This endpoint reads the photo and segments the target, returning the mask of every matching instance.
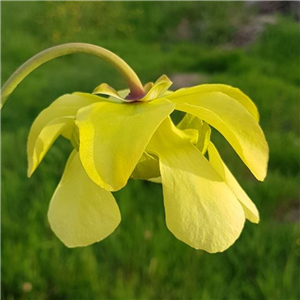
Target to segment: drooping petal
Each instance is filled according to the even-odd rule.
[[[179,130],[167,118],[158,129],[147,147],[147,151],[160,157],[160,168],[162,180],[167,227],[178,239],[197,249],[202,249],[211,253],[224,251],[238,238],[242,230],[245,219],[244,213],[241,205],[226,184],[205,158],[202,153],[187,140],[182,138]]]
[[[120,222],[121,218],[118,206],[114,198],[111,193],[103,189],[90,180],[83,168],[80,161],[78,152],[75,149],[70,156],[61,180],[51,200],[48,213],[48,218],[52,229],[62,242],[69,247],[73,247],[86,246],[99,241],[111,234],[116,228]]]
[[[118,190],[125,186],[136,165],[141,157],[150,139],[160,124],[174,109],[175,105],[169,101],[164,99],[142,103],[138,102],[130,104],[104,103],[98,103],[79,110],[76,123],[79,129],[80,143],[79,151],[82,163],[88,175],[95,183],[108,190]]]
[[[209,161],[218,173],[230,188],[241,203],[244,209],[245,215],[248,220],[254,223],[259,223],[259,213],[255,205],[245,192],[241,187],[235,178],[225,164],[221,158],[217,150],[211,142],[208,149],[209,155]]]
[[[159,162],[158,157],[157,157],[146,152],[145,151],[136,166],[131,176],[132,178],[137,179],[146,180],[157,183],[161,183],[160,173],[159,166]],[[185,129],[181,131],[182,138],[186,139],[187,140],[191,143],[196,145],[199,140],[198,139],[198,132],[194,129],[192,129],[188,128],[190,129]]]
[[[51,103],[51,105],[47,108],[44,111],[48,110],[48,114],[56,114],[56,117],[65,116],[75,116],[78,110],[83,107],[94,103],[101,102],[107,102],[107,99],[94,95],[87,93],[77,92],[75,92],[71,94],[66,94],[58,98],[58,99]]]
[[[157,158],[152,155],[151,155],[146,152],[144,152],[142,156],[138,162],[131,176],[132,178],[136,179],[147,180],[152,178],[156,178],[160,176],[159,166],[159,162]]]
[[[187,131],[186,130],[196,129],[198,132],[198,137],[196,143],[195,143],[197,148],[203,153],[201,154],[205,154],[209,145],[211,133],[211,129],[207,123],[194,116],[190,114],[186,114],[177,126],[177,128]]]
[[[28,141],[28,168],[27,173],[28,177],[30,177],[42,160],[48,151],[51,146],[60,134],[66,129],[70,127],[74,124],[74,118],[70,117],[61,117],[53,120],[48,123],[43,127],[38,136],[36,140],[30,139]]]
[[[186,88],[186,95],[181,93],[180,96],[176,96],[176,92],[166,97],[177,104],[176,109],[184,111],[196,116],[214,127],[225,137],[257,179],[262,181],[266,177],[268,158],[268,146],[263,133],[258,123],[248,112],[242,105],[230,97],[221,92],[201,93],[191,93]]]
[[[30,177],[45,155],[57,137],[61,134],[69,139],[71,138],[72,130],[74,123],[74,119],[78,109],[96,102],[101,101],[101,98],[93,95],[82,93],[75,93],[71,95],[69,94],[61,96],[48,107],[41,112],[32,124],[28,138],[27,146],[28,160],[28,176]]]
[[[247,109],[249,113],[253,116],[256,121],[259,121],[259,114],[256,106],[252,100],[240,90],[231,86],[222,84],[203,84],[193,87],[187,88],[183,88],[176,91],[177,96],[180,96],[190,94],[198,94],[202,93],[219,92],[223,93],[237,101]]]

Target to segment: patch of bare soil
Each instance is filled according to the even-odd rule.
[[[300,222],[300,199],[296,199],[292,201],[289,201],[288,203],[281,206],[276,209],[274,217],[278,222],[295,223]]]
[[[204,74],[194,73],[177,73],[169,76],[173,84],[171,88],[175,90],[181,88],[185,87],[189,87],[202,84],[205,83],[207,83],[209,78],[208,76]]]
[[[268,24],[274,24],[278,21],[277,20],[276,16],[272,15],[264,14],[266,15],[259,15],[255,17],[254,17],[246,24],[240,27],[236,33],[233,39],[233,44],[238,47],[247,46],[252,44],[257,40],[261,33],[263,33],[265,29]]]

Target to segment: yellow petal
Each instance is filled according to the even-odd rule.
[[[154,84],[149,90],[145,96],[141,99],[138,101],[148,101],[156,99],[160,97],[163,97],[165,93],[169,88],[172,84],[172,82],[166,75],[162,75]]]
[[[218,92],[204,93],[191,93],[186,89],[187,95],[180,94],[177,98],[176,92],[166,97],[177,104],[176,109],[187,112],[198,117],[217,129],[228,141],[258,180],[264,180],[267,171],[268,155],[268,146],[263,133],[258,123],[241,104],[231,98],[223,93]]]
[[[80,143],[79,150],[82,163],[88,175],[95,183],[108,190],[118,190],[125,186],[136,165],[141,157],[150,139],[160,124],[174,109],[174,104],[167,100],[163,99],[142,103],[138,102],[129,104],[105,103],[98,103],[79,110],[76,123],[79,129]]]
[[[56,109],[58,114],[60,111],[61,115],[59,116],[75,116],[78,110],[79,109],[85,106],[95,103],[103,101],[107,102],[107,99],[94,95],[87,93],[77,92],[73,92],[75,93],[63,95],[53,102],[51,104],[47,109]]]
[[[35,120],[31,127],[28,140],[36,140],[36,139],[45,125],[51,121],[57,118],[64,117],[75,117],[78,110],[83,107],[104,100],[102,98],[88,94],[82,93],[76,93],[72,94],[67,94],[60,97],[56,100],[48,107],[41,112]],[[65,138],[71,138],[68,134]],[[71,131],[68,132],[71,134]]]
[[[118,206],[114,198],[111,193],[94,184],[86,174],[81,164],[78,153],[75,149],[70,156],[61,180],[51,200],[48,213],[48,218],[52,229],[61,241],[68,247],[73,247],[86,246],[99,241],[111,234],[116,228],[120,222],[121,218]]]
[[[60,117],[62,118],[57,118],[51,121],[43,127],[36,140],[28,140],[28,168],[27,173],[28,177],[30,177],[42,160],[48,151],[51,146],[57,138],[66,128],[71,127],[74,123],[74,119],[71,117]]]
[[[153,178],[159,177],[160,175],[159,167],[159,163],[157,158],[151,155],[146,152],[145,151],[136,166],[131,176],[132,178],[136,179],[147,180]]]
[[[240,234],[244,225],[245,217],[242,207],[232,192],[198,149],[181,137],[179,130],[172,124],[170,120],[165,120],[156,132],[148,146],[147,151],[160,157],[160,168],[162,180],[167,227],[177,238],[194,248],[198,249],[202,249],[211,253],[223,251],[233,244]]]
[[[237,101],[247,109],[249,113],[253,116],[256,121],[259,121],[259,114],[256,106],[252,100],[250,98],[237,88],[232,87],[232,86],[221,84],[204,84],[193,87],[187,88],[183,88],[177,91],[176,92],[177,96],[180,96],[190,94],[195,94],[215,92],[219,92],[223,93]]]
[[[211,142],[208,149],[209,153],[209,161],[218,173],[230,188],[241,203],[244,209],[245,215],[248,220],[254,223],[259,223],[259,213],[255,205],[245,192],[241,187],[235,178],[225,164],[221,158],[217,150]]]
[[[55,101],[47,108],[41,112],[32,124],[28,138],[27,149],[29,163],[28,170],[28,176],[30,176],[43,158],[51,145],[60,133],[70,140],[72,131],[72,127],[70,119],[75,117],[78,109],[96,102],[101,101],[100,97],[82,93],[75,93],[71,95],[69,94],[62,96]],[[49,138],[46,134],[50,134]],[[44,145],[48,145],[46,149]]]
[[[211,129],[207,123],[194,116],[190,114],[186,114],[177,126],[179,129],[187,131],[187,130],[196,129],[198,132],[198,136],[196,142],[196,147],[203,153],[201,154],[205,154],[209,145],[211,133]]]

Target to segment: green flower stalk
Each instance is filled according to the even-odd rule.
[[[142,85],[139,79],[133,70],[128,65],[128,64],[115,54],[101,47],[90,44],[78,43],[69,43],[50,48],[36,55],[26,62],[18,69],[14,73],[3,86],[1,92],[1,109],[10,95],[22,80],[33,71],[41,65],[49,61],[58,57],[75,53],[84,53],[97,56],[107,61],[119,71],[120,73],[126,80],[130,89],[130,99],[133,99],[143,97],[145,93]]]
[[[227,85],[217,84],[206,84],[193,87],[180,89],[174,92],[169,90],[172,83],[165,74],[154,83],[148,83],[143,86],[137,76],[124,61],[107,50],[96,46],[76,43],[53,47],[39,54],[19,68],[2,88],[2,105],[21,80],[37,67],[47,61],[59,56],[77,52],[83,52],[96,55],[106,60],[119,70],[128,82],[129,90],[117,91],[106,84],[99,85],[91,94],[78,92],[61,96],[39,114],[31,128],[28,139],[28,176],[31,176],[44,157],[55,140],[61,135],[70,141],[74,148],[68,160],[62,177],[50,202],[48,217],[52,230],[67,247],[87,246],[103,239],[113,232],[120,223],[121,218],[118,206],[111,192],[119,190],[125,186],[130,178],[152,181],[162,183],[167,228],[180,240],[196,249],[202,249],[211,253],[224,251],[236,241],[242,230],[246,219],[254,223],[259,223],[259,214],[255,205],[240,186],[225,164],[210,138],[211,126],[218,130],[227,140],[256,178],[263,181],[266,175],[268,158],[268,146],[259,124],[259,115],[255,104],[240,90]],[[169,116],[175,109],[187,113],[176,126]]]

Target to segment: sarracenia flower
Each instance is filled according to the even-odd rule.
[[[246,219],[254,223],[259,223],[259,214],[255,205],[240,186],[223,161],[210,139],[211,125],[223,135],[256,178],[262,181],[266,175],[268,156],[268,146],[259,124],[259,117],[257,109],[253,102],[239,89],[220,84],[206,84],[170,92],[171,81],[164,74],[155,82],[142,86],[138,78],[125,62],[110,52],[99,47],[83,44],[67,44],[52,48],[36,56],[17,71],[2,89],[3,103],[21,80],[39,65],[57,56],[81,51],[100,56],[114,65],[127,80],[130,89],[118,92],[106,84],[102,84],[91,94],[78,92],[61,96],[38,115],[31,128],[28,140],[28,176],[32,175],[57,137],[61,135],[70,141],[74,148],[68,160],[62,177],[50,202],[48,216],[51,227],[62,242],[69,247],[85,246],[104,239],[116,229],[121,219],[118,206],[111,192],[123,188],[130,178],[162,182],[167,227],[177,238],[194,248],[201,249],[212,253],[223,251],[233,244],[240,234]],[[187,113],[176,127],[170,116],[175,109]]]

